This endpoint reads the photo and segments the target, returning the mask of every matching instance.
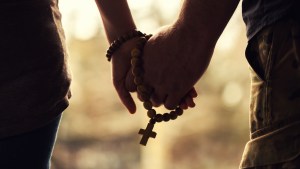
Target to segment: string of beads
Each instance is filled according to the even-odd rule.
[[[142,58],[143,48],[145,44],[150,37],[151,35],[150,36],[140,37],[137,43],[136,47],[131,50],[131,59],[132,73],[134,77],[134,82],[137,87],[137,91],[141,98],[142,99],[144,108],[147,110],[147,114],[150,119],[149,124],[154,126],[154,125],[157,121],[158,123],[163,121],[166,122],[177,119],[177,117],[182,115],[183,114],[183,110],[179,107],[169,113],[167,113],[161,114],[157,113],[155,109],[153,109],[153,105],[151,101],[150,100],[152,94],[154,90],[150,87],[145,84],[144,81],[143,76],[144,72],[143,67],[143,62]],[[145,145],[146,145],[147,141],[147,139],[142,139],[140,144]]]
[[[153,109],[153,105],[150,99],[154,91],[153,88],[145,84],[143,76],[144,74],[142,54],[143,56],[143,49],[145,45],[148,40],[152,35],[147,35],[137,30],[134,30],[127,33],[113,41],[107,51],[106,56],[109,62],[112,56],[115,51],[119,49],[121,45],[127,41],[136,37],[139,37],[136,47],[131,50],[131,59],[132,73],[134,77],[134,82],[137,87],[137,91],[143,103],[144,108],[147,110],[147,115],[150,119],[146,129],[140,129],[139,134],[142,134],[143,136],[139,144],[146,146],[147,142],[150,137],[155,138],[157,134],[153,130],[155,123],[166,122],[177,119],[177,117],[183,115],[183,110],[179,106],[174,110],[169,113],[165,113],[163,114],[157,113],[155,109]]]
[[[119,49],[121,45],[127,41],[136,37],[144,37],[147,35],[143,33],[142,32],[135,29],[136,30],[133,30],[121,36],[115,40],[111,43],[109,49],[107,51],[106,56],[108,61],[111,61],[111,58],[114,52]]]

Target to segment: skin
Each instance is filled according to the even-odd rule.
[[[176,22],[171,25],[164,27],[155,34],[148,42],[145,47],[144,53],[145,67],[145,76],[148,83],[155,88],[155,96],[152,100],[157,104],[164,104],[167,109],[174,109],[179,104],[182,99],[201,77],[207,68],[211,59],[215,45],[235,10],[240,0],[229,0],[223,3],[218,0],[185,0],[182,7],[181,12]]]
[[[168,109],[173,109],[179,105],[184,109],[196,106],[193,100],[197,95],[193,86],[201,77],[207,68],[211,59],[215,45],[218,39],[239,3],[239,0],[229,0],[225,3],[218,0],[184,0],[179,17],[173,24],[163,27],[150,38],[144,49],[144,56],[145,82],[154,88],[154,93],[151,101],[156,106],[163,104]],[[130,71],[130,50],[135,47],[138,39],[132,39],[121,46],[114,54],[112,58],[112,73],[114,86],[122,102],[131,113],[136,112],[136,107],[130,93],[136,91],[136,88],[133,81],[133,77]],[[96,0],[103,22],[106,32],[107,38],[110,43],[115,39],[128,32],[136,28],[133,20],[126,0]]]
[[[100,12],[107,37],[109,43],[112,43],[114,40],[123,35],[131,30],[136,29],[136,27],[131,15],[128,5],[126,0],[96,0],[96,3]],[[136,38],[123,44],[120,49],[115,52],[112,58],[112,73],[113,83],[116,90],[122,102],[126,107],[130,113],[134,113],[136,111],[136,107],[134,102],[129,92],[129,88],[125,86],[126,77],[128,76],[130,68],[130,59],[129,52],[130,54],[130,49],[134,47],[136,42]]]

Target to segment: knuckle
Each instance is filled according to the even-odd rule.
[[[175,109],[177,106],[174,104],[167,103],[169,104],[165,103],[164,105],[166,109],[171,110]]]

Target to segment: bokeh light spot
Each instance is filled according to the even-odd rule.
[[[243,97],[243,91],[240,85],[236,82],[228,82],[225,86],[222,95],[222,99],[226,106],[235,106],[240,102]]]

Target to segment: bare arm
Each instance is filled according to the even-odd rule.
[[[135,29],[136,27],[126,0],[95,0],[102,18],[103,23],[106,33],[109,44],[110,43],[126,33]],[[112,58],[112,73],[113,83],[116,90],[122,102],[126,107],[130,113],[134,113],[136,111],[136,107],[127,87],[125,85],[126,78],[130,73],[130,49],[134,48],[135,41],[134,39],[123,44],[114,54]]]
[[[136,28],[136,27],[132,18],[131,13],[126,0],[96,0],[96,3],[100,12],[104,26],[108,40],[110,43],[122,35]]]
[[[215,0],[185,0],[182,7],[181,12],[175,24],[176,25],[184,27],[188,30],[185,31],[193,33],[193,37],[198,39],[203,38],[209,42],[216,43],[216,42],[230,19],[236,8],[240,0],[229,0],[225,1]]]

